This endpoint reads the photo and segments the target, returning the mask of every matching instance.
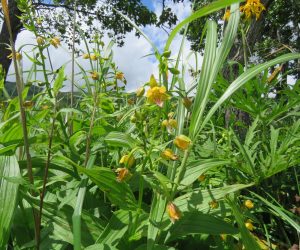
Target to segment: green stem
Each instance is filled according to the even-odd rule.
[[[184,152],[184,156],[180,166],[178,174],[172,189],[171,198],[173,199],[177,191],[177,189],[182,179],[186,169],[186,164],[189,156],[190,150],[191,149],[189,149]],[[176,171],[172,172],[175,173],[176,173]]]

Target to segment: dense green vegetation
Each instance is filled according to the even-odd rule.
[[[283,64],[300,60],[300,53],[287,53],[255,65],[245,57],[243,62],[227,60],[237,35],[244,36],[243,29],[258,17],[264,9],[259,0],[218,0],[196,11],[176,26],[170,34],[162,53],[134,23],[121,13],[116,13],[136,29],[153,47],[153,54],[159,63],[159,75],[150,75],[149,80],[134,93],[124,92],[125,77],[113,60],[113,41],[105,45],[100,36],[94,36],[92,45],[87,43],[85,33],[77,26],[77,34],[87,46],[82,57],[90,62],[90,68],[83,68],[78,62],[74,49],[71,61],[79,66],[84,84],[79,86],[74,81],[74,73],[66,75],[64,66],[58,69],[49,69],[45,66],[49,56],[46,51],[49,46],[60,47],[60,37],[49,36],[39,29],[33,6],[22,0],[19,7],[22,12],[21,20],[36,38],[31,70],[22,72],[22,48],[15,48],[12,33],[10,39],[16,78],[17,96],[11,96],[4,83],[5,76],[2,71],[0,82],[0,249],[158,249],[282,249],[297,248],[300,229],[299,218],[300,112],[300,81],[291,86],[284,85],[274,99],[274,90],[285,75],[278,70]],[[183,43],[188,29],[188,24],[196,20],[205,20],[203,63],[191,69],[181,61],[182,50],[170,52],[170,46],[175,36],[183,29]],[[206,18],[211,13],[224,11],[229,8],[221,33],[216,21]],[[60,91],[67,80],[80,92],[70,92],[70,102],[65,100]],[[37,82],[36,71],[41,71],[44,79],[39,82],[40,91],[28,94],[31,84]],[[11,32],[6,0],[2,0],[2,8]],[[192,84],[187,82],[184,77],[189,70],[193,72]],[[191,56],[200,57],[199,52],[191,52]]]

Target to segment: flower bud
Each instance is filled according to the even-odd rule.
[[[254,229],[254,227],[251,221],[252,220],[247,220],[246,224],[245,222],[245,226],[249,231],[253,231]]]
[[[177,220],[179,220],[181,217],[181,213],[180,211],[174,203],[170,202],[169,202],[167,206],[167,211],[170,218],[173,223]]]
[[[182,150],[184,150],[188,149],[189,145],[190,147],[191,141],[187,136],[183,135],[181,135],[177,136],[174,140],[174,142],[175,146]]]
[[[150,88],[153,88],[158,86],[158,84],[153,74],[150,76],[150,81],[149,82]]]
[[[82,55],[83,59],[89,59],[90,58],[89,54],[84,54]]]
[[[137,97],[142,97],[143,96],[145,92],[145,88],[143,87],[141,87],[137,89],[136,93]]]
[[[183,102],[184,106],[188,109],[192,106],[192,102],[191,98],[187,97],[186,96],[183,100]]]
[[[213,201],[209,202],[210,207],[213,209],[217,209],[219,206],[218,202],[215,200],[211,200]]]
[[[135,162],[135,157],[134,159],[133,155],[123,155],[119,162],[121,164],[123,164],[129,168],[133,166]]]
[[[169,119],[168,123],[171,128],[177,128],[177,121],[174,119]]]
[[[97,55],[93,54],[91,54],[90,57],[91,60],[96,61],[98,59]]]
[[[43,45],[44,43],[45,42],[43,37],[39,36],[36,38],[36,40],[38,45]]]
[[[201,182],[205,180],[206,178],[207,177],[203,174],[201,174],[198,178],[199,181]]]
[[[171,51],[167,50],[169,51],[164,51],[162,55],[162,57],[169,58],[171,54]]]
[[[118,175],[116,179],[119,182],[125,181],[132,176],[131,175],[131,174],[127,168],[118,168],[116,171]]]
[[[55,48],[59,48],[57,47],[61,45],[60,43],[60,39],[57,37],[53,37],[55,38],[50,39],[50,44],[54,46]]]
[[[94,80],[99,80],[99,74],[96,72],[91,72],[91,78]]]
[[[116,79],[121,80],[125,79],[124,78],[124,73],[119,71],[120,72],[116,72],[116,76],[115,74]]]
[[[174,161],[178,159],[178,156],[174,154],[172,150],[168,148],[164,150],[161,155],[164,159],[168,160],[172,160]]]
[[[168,120],[163,120],[161,125],[164,127],[167,127],[169,125]]]
[[[246,200],[244,203],[245,207],[249,208],[247,209],[252,209],[254,206],[253,202],[250,200]]]

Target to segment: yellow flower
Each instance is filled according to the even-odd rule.
[[[250,200],[246,200],[244,203],[245,207],[249,208],[247,209],[252,209],[254,206],[253,202]]]
[[[135,157],[134,159],[133,155],[123,155],[120,160],[119,163],[122,164],[123,164],[129,168],[133,166],[135,162]]]
[[[177,145],[175,146],[182,150],[184,150],[188,149],[189,145],[190,147],[191,142],[190,138],[186,137],[188,136],[182,135],[177,136],[174,140],[174,144]]]
[[[157,104],[158,106],[162,107],[165,100],[166,100],[170,97],[166,94],[166,89],[163,85],[162,87],[155,87],[148,89],[146,96],[148,100],[148,102]]]
[[[44,43],[45,42],[43,37],[39,36],[36,38],[36,40],[38,45],[43,45]]]
[[[248,230],[253,231],[254,229],[254,227],[251,221],[252,220],[247,220],[245,224],[245,226]]]
[[[219,203],[215,200],[211,200],[213,201],[209,202],[210,207],[213,209],[215,209],[219,207]]]
[[[256,20],[258,20],[260,16],[262,11],[265,10],[266,10],[264,5],[259,1],[261,0],[247,0],[246,4],[240,7],[240,11],[244,13],[246,17],[246,19],[250,19],[254,14],[256,16]]]
[[[170,202],[169,202],[167,206],[167,211],[170,218],[173,223],[177,220],[179,220],[181,217],[181,213],[180,211],[174,203]]]
[[[172,150],[168,148],[164,150],[161,155],[164,159],[169,160],[174,160],[174,161],[178,159],[178,156],[174,154]]]
[[[201,182],[205,180],[206,178],[207,177],[203,174],[201,174],[198,178],[199,181]]]
[[[84,54],[82,55],[83,59],[89,59],[90,58],[89,54]]]
[[[137,97],[139,97],[143,96],[145,92],[145,88],[143,87],[141,87],[137,89],[136,93]]]
[[[121,80],[125,79],[124,78],[124,73],[119,71],[120,72],[116,72],[116,76],[115,74],[116,79]]]
[[[228,21],[230,17],[230,9],[227,9],[225,12],[224,17],[223,15],[223,20],[226,21]]]
[[[94,54],[91,54],[90,57],[91,60],[96,61],[98,58],[98,56]]]
[[[119,183],[120,182],[124,181],[131,177],[131,174],[127,168],[118,168],[116,171],[118,175],[116,179]]]
[[[50,44],[54,46],[55,48],[59,48],[57,47],[61,45],[60,43],[60,39],[57,37],[53,37],[55,38],[50,39]]]

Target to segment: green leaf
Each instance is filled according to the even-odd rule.
[[[147,236],[147,250],[151,250],[155,249],[154,247],[157,240],[157,235],[160,229],[161,224],[166,207],[167,200],[164,196],[155,192],[153,196],[149,218],[149,224]]]
[[[218,200],[223,198],[227,195],[231,193],[233,193],[239,190],[249,187],[253,185],[253,183],[245,185],[246,184],[240,184],[225,186],[220,188],[201,190],[195,190],[191,192],[185,194],[177,198],[173,201],[174,203],[182,213],[187,211],[194,210],[205,212],[207,212],[210,208],[209,203],[213,200]]]
[[[109,146],[122,147],[128,147],[133,148],[139,144],[137,140],[133,139],[130,135],[120,132],[114,131],[115,132],[111,132],[105,137],[105,141]]]
[[[86,176],[82,179],[81,184],[78,193],[75,206],[74,211],[72,218],[73,226],[73,230],[74,240],[73,245],[75,250],[80,250],[81,248],[81,230],[82,232],[81,224],[82,208],[85,196],[87,183],[87,178]],[[96,157],[97,156],[93,155],[89,158],[86,168],[89,169],[93,166],[95,161]]]
[[[102,167],[98,167],[90,169],[79,168],[79,172],[80,171],[88,176],[91,180],[93,182],[104,192],[105,192],[112,203],[113,204],[118,206],[122,209],[127,210],[135,210],[137,207],[137,203],[135,198],[128,184],[124,182],[117,182],[115,173],[110,169]]]
[[[184,188],[187,186],[191,185],[194,181],[198,179],[199,176],[203,174],[207,171],[216,167],[222,166],[232,163],[228,160],[210,159],[202,159],[188,163],[187,164],[187,169],[183,178],[180,184],[179,190]]]
[[[104,230],[95,243],[100,242],[103,244],[106,244],[113,247],[117,246],[120,241],[128,229],[129,224],[133,223],[133,222],[135,218],[135,212],[131,211],[119,210],[113,214],[109,222]]]
[[[231,7],[231,13],[233,13],[230,18],[225,30],[224,36],[220,45],[216,51],[217,35],[217,26],[215,22],[209,21],[207,24],[207,39],[210,41],[206,41],[205,49],[205,53],[196,95],[194,106],[191,118],[191,125],[189,131],[189,136],[192,140],[195,139],[200,132],[200,128],[203,118],[202,118],[210,95],[212,86],[226,59],[234,42],[237,33],[239,22],[240,13],[239,12],[239,5],[234,3]]]
[[[12,222],[16,205],[19,185],[15,183],[10,182],[5,179],[5,177],[19,177],[20,175],[19,165],[15,156],[0,156],[0,215],[0,249],[5,249],[5,247],[9,238],[10,233],[10,229]]]
[[[64,73],[65,66],[62,66],[59,70],[59,71],[54,83],[53,88],[54,95],[56,96],[61,88],[63,87],[63,83],[65,78]]]
[[[300,232],[300,224],[299,218],[298,218],[292,214],[288,211],[286,211],[278,202],[278,206],[275,205],[270,202],[264,198],[253,192],[250,192],[268,206],[270,212],[279,217],[283,220],[290,224],[296,231]],[[274,201],[275,201],[274,198],[269,196]],[[287,215],[290,213],[291,215],[292,216]]]
[[[238,225],[240,233],[242,238],[243,244],[246,250],[260,249],[260,246],[259,248],[258,244],[254,238],[250,233],[248,229],[247,229],[245,225],[245,221],[242,214],[240,213],[240,209],[236,204],[236,202],[230,199],[227,200],[232,209],[233,215],[234,215]]]
[[[178,238],[186,235],[195,234],[208,234],[212,235],[227,234],[237,234],[238,230],[231,225],[227,223],[223,220],[207,214],[203,214],[195,211],[196,212],[190,212],[186,213],[177,221],[172,225],[166,238],[165,242],[172,241]]]
[[[290,54],[283,55],[274,59],[259,65],[257,65],[249,69],[242,74],[234,81],[233,81],[224,93],[209,111],[201,125],[200,129],[199,127],[199,132],[201,131],[216,111],[225,101],[229,99],[229,97],[245,84],[254,77],[258,74],[266,69],[275,65],[278,64],[292,60],[298,59],[300,58],[300,54],[298,53],[288,53]]]

